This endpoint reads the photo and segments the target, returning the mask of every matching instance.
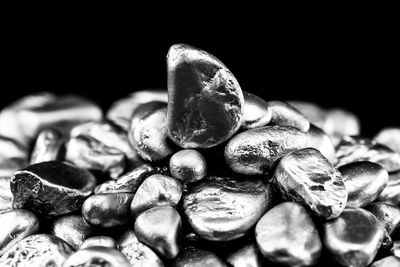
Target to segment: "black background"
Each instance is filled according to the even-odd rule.
[[[200,17],[189,14],[176,22],[169,19],[172,15],[160,18],[154,14],[133,20],[141,12],[137,10],[114,19],[103,13],[95,15],[93,19],[85,12],[79,16],[52,13],[48,16],[31,12],[25,6],[21,12],[17,4],[10,4],[10,19],[7,36],[3,40],[10,48],[5,52],[6,74],[0,85],[3,93],[0,102],[1,107],[23,95],[39,91],[52,91],[58,93],[77,93],[92,98],[105,109],[115,100],[133,91],[151,88],[166,88],[167,79],[165,58],[170,45],[181,42],[196,46],[217,56],[235,75],[243,89],[257,94],[268,100],[302,100],[315,102],[324,107],[340,107],[353,111],[361,118],[363,135],[371,136],[384,126],[400,125],[398,117],[398,51],[397,32],[389,29],[390,23],[378,23],[374,20],[368,23],[364,20],[345,20],[341,17],[311,19],[306,16],[289,20],[286,16],[275,20],[261,20],[254,23],[244,24],[245,17],[236,17],[235,22],[221,18],[212,18],[213,14],[207,14]],[[210,24],[203,24],[204,16]]]

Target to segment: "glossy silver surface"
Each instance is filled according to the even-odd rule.
[[[400,208],[397,206],[392,205],[385,203],[379,202],[375,202],[366,207],[366,209],[372,213],[381,223],[390,235],[395,232],[395,231],[398,227],[400,223]]]
[[[386,186],[388,182],[389,176],[387,171],[378,164],[372,162],[366,161],[362,161],[358,162],[355,162],[344,165],[338,168],[339,171],[342,175],[348,195],[346,207],[364,207],[371,203],[376,199]]]
[[[174,267],[227,267],[227,265],[215,254],[213,252],[195,248],[193,247],[185,247],[182,252],[174,261],[172,265]]]
[[[360,267],[370,265],[383,241],[384,228],[375,217],[370,212],[357,208],[347,208],[341,215],[341,216],[324,224],[323,229],[324,234],[323,241],[326,248],[336,262],[346,266]]]
[[[0,257],[11,247],[24,238],[30,235],[37,233],[39,229],[39,221],[37,217],[32,213],[26,210],[16,209],[0,214],[0,225],[1,223],[0,232]]]
[[[169,164],[171,174],[173,178],[180,180],[185,183],[186,182],[193,182],[198,181],[204,178],[207,174],[207,164],[206,160],[203,155],[199,152],[195,150],[191,149],[185,149],[175,153],[170,159]]]
[[[13,139],[0,136],[0,177],[10,177],[15,171],[28,165],[28,149],[14,140]],[[1,193],[0,196],[1,199]]]
[[[106,247],[116,249],[118,249],[118,245],[117,243],[112,237],[108,236],[93,236],[95,237],[90,237],[84,240],[79,249],[83,249],[91,247]]]
[[[254,175],[267,173],[271,171],[278,160],[283,156],[291,151],[307,147],[307,135],[304,133],[292,127],[271,126],[261,127],[262,128],[251,129],[234,136],[228,143],[225,148],[225,158],[228,165],[231,169],[238,173],[249,175]]]
[[[330,138],[322,129],[318,127],[313,124],[310,124],[310,127],[307,133],[308,143],[308,147],[311,147],[316,149],[320,151],[322,155],[324,155],[330,162],[334,164],[337,161],[335,148]]]
[[[89,171],[75,167],[71,165],[55,161],[36,163],[14,173],[10,183],[11,190],[14,196],[13,207],[26,209],[45,216],[53,216],[65,214],[79,209],[84,201],[92,192],[95,186],[96,180]]]
[[[0,257],[0,266],[21,267],[32,267],[41,266],[61,267],[63,263],[66,259],[73,251],[69,245],[61,239],[55,236],[44,234],[37,234],[26,237],[10,248],[7,252]]]
[[[46,129],[41,131],[37,137],[36,142],[33,149],[30,160],[30,164],[33,164],[42,162],[59,160],[62,156],[60,152],[64,143],[64,139],[60,132],[56,130],[52,129]]]
[[[67,215],[57,219],[53,222],[51,226],[50,233],[62,239],[66,242],[75,250],[79,249],[85,239],[93,233],[95,229],[86,222],[81,215]]]
[[[314,224],[306,209],[299,204],[294,202],[284,202],[269,210],[258,222],[255,229],[256,240],[261,253],[271,261],[288,266],[312,266],[317,262],[322,250],[322,246],[317,229]]]
[[[326,116],[326,112],[323,108],[316,104],[311,102],[299,101],[286,101],[295,108],[306,117],[309,122],[316,125],[317,127],[322,128],[325,122]]]
[[[128,133],[130,142],[140,157],[147,161],[159,161],[164,159],[175,152],[175,147],[172,142],[168,139],[167,132],[167,110],[166,106],[150,111],[137,122],[135,127]]]
[[[243,91],[244,100],[243,113],[243,119],[241,127],[245,129],[249,129],[261,127],[266,126],[271,120],[272,116],[272,112],[268,105],[266,101],[259,97],[249,92]]]
[[[321,127],[331,138],[336,146],[340,140],[344,136],[355,136],[360,134],[361,125],[358,117],[354,114],[346,110],[342,109],[332,109],[326,111],[324,123]]]
[[[296,108],[285,102],[281,101],[275,101],[268,101],[267,103],[269,111],[271,109],[272,116],[270,124],[274,125],[283,126],[293,127],[303,132],[307,132],[310,126],[310,122],[306,119],[304,115],[299,112]]]
[[[118,241],[119,248],[121,252],[125,255],[130,262],[132,266],[139,267],[149,267],[147,266],[156,267],[163,267],[164,265],[160,258],[158,257],[156,253],[147,246],[138,240],[133,230],[127,230],[121,237]]]
[[[120,99],[114,102],[111,106],[107,113],[106,117],[126,131],[128,131],[131,120],[132,115],[135,110],[142,104],[155,101],[167,103],[168,99],[167,90],[144,90],[142,91],[137,91],[130,94],[125,98]]]
[[[89,247],[91,248],[82,249],[70,255],[63,264],[62,266],[65,267],[91,266],[112,267],[132,267],[127,258],[121,252],[117,250],[112,248],[102,247]]]
[[[395,256],[389,256],[374,262],[371,266],[372,267],[400,267],[400,258],[399,258]]]
[[[182,222],[179,213],[173,208],[169,206],[162,206],[160,207],[155,207],[145,211],[138,216],[135,222],[134,229],[135,233],[140,241],[146,244],[153,249],[164,258],[169,259],[175,258],[178,254],[180,249],[181,235],[181,230]]]
[[[185,215],[195,232],[205,239],[216,241],[226,241],[235,239],[244,235],[256,224],[259,219],[271,205],[272,197],[272,192],[270,186],[257,179],[246,179],[244,178],[236,179],[225,177],[209,177],[191,189],[183,198],[183,207]]]
[[[101,227],[108,228],[113,227],[124,226],[128,224],[130,220],[130,207],[134,194],[128,193],[111,193],[107,194],[99,194],[93,195],[86,199],[82,206],[82,215],[87,222],[92,225],[97,227]]]
[[[147,178],[140,186],[136,192],[133,198],[130,206],[131,214],[135,217],[139,215],[142,212],[153,207],[160,206],[168,205],[174,207],[178,204],[182,196],[183,188],[182,184],[177,180],[168,176],[156,174]]]
[[[232,267],[262,267],[263,263],[262,256],[256,244],[252,243],[245,245],[228,256],[226,260]]]
[[[379,196],[378,199],[380,201],[395,205],[400,205],[400,171],[397,172],[389,173],[389,178],[388,182],[386,186]]]
[[[379,164],[386,169],[389,173],[394,172],[400,170],[400,155],[389,148],[383,145],[379,144],[372,140],[367,138],[362,137],[350,136],[344,136],[337,147],[336,157],[337,156],[338,161],[336,164],[336,168],[346,164],[359,161],[369,161],[374,162]]]
[[[378,132],[373,139],[378,143],[382,144],[388,147],[394,151],[400,154],[400,128],[394,127],[387,127]]]
[[[215,146],[225,141],[233,135],[241,126],[244,102],[243,94],[239,84],[234,76],[222,62],[212,55],[206,52],[188,45],[181,44],[177,44],[170,47],[167,57],[168,83],[168,133],[170,137],[175,143],[184,148],[207,148]]]
[[[0,213],[2,213],[8,211],[12,209],[13,196],[10,187],[10,180],[12,180],[8,177],[0,177]]]
[[[310,208],[315,215],[329,219],[338,217],[345,207],[347,200],[347,193],[342,176],[322,154],[317,150],[313,148],[304,149],[292,152],[286,155],[281,159],[276,168],[273,179],[282,195],[283,199],[298,202]]]

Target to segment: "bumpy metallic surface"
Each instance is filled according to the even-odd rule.
[[[236,251],[230,255],[228,257],[226,260],[231,266],[236,267],[262,267],[263,265],[263,261],[261,257],[261,254],[256,244],[251,243],[244,246]]]
[[[310,266],[316,263],[321,253],[322,245],[316,228],[306,209],[299,204],[294,202],[285,202],[276,206],[267,212],[259,221],[256,226],[255,233],[258,246],[263,255],[272,261],[289,266]]]
[[[400,258],[393,256],[389,256],[375,262],[370,266],[373,267],[400,267]]]
[[[167,130],[167,110],[165,106],[149,112],[140,119],[136,124],[132,132],[128,133],[131,144],[139,155],[145,160],[150,161],[158,161],[164,159],[175,152],[175,148],[172,142],[168,139]]]
[[[310,127],[307,133],[308,141],[308,146],[316,149],[320,151],[322,155],[324,155],[331,163],[335,163],[337,159],[336,158],[336,153],[335,148],[331,140],[327,134],[320,128],[314,125],[315,124],[310,124]]]
[[[193,182],[198,181],[202,179],[206,176],[207,172],[207,164],[206,160],[203,155],[199,152],[195,150],[191,149],[186,149],[179,151],[173,155],[170,159],[169,164],[171,174],[174,178],[182,181],[183,182]]]
[[[390,235],[386,229],[384,229],[383,240],[382,238],[382,243],[375,258],[375,259],[384,257],[385,256],[390,255],[392,254],[393,246],[393,240]]]
[[[212,252],[191,247],[186,247],[174,261],[172,265],[174,267],[227,267],[227,265],[216,255]]]
[[[94,176],[86,170],[74,167],[74,166],[60,162],[52,161],[31,165],[16,172],[11,179],[10,185],[14,198],[13,207],[27,209],[39,214],[46,216],[52,216],[64,214],[74,211],[80,208],[83,202],[92,192],[96,182]]]
[[[303,132],[307,132],[310,126],[310,122],[295,108],[289,104],[285,102],[279,101],[267,101],[268,108],[272,114],[271,122],[270,123],[275,125],[284,126],[288,126],[296,128]]]
[[[389,178],[388,182],[386,186],[379,196],[378,198],[380,201],[395,205],[400,205],[400,171],[392,173],[389,173]]]
[[[352,162],[361,161],[369,161],[374,162],[379,164],[383,167],[389,172],[394,172],[400,170],[400,155],[389,148],[372,140],[367,138],[350,136],[345,136],[338,145],[336,155],[338,159],[336,166],[338,167]]]
[[[342,175],[348,195],[348,198],[346,206],[355,208],[356,207],[364,207],[375,200],[383,190],[388,182],[389,175],[387,171],[379,165],[379,164],[367,161],[358,161],[360,162],[355,162],[344,165],[338,168],[339,171]]]
[[[50,233],[64,240],[75,250],[79,249],[85,239],[94,232],[94,228],[87,223],[82,217],[81,215],[66,215],[66,216],[56,219],[51,226]]]
[[[159,109],[166,107],[166,102],[162,102],[155,101],[151,102],[150,102],[139,105],[132,114],[131,118],[130,119],[130,123],[128,131],[129,132],[133,133],[134,130],[137,124],[143,117],[147,116],[152,113]],[[131,138],[134,136],[130,135],[127,137]],[[133,140],[130,142],[133,143]]]
[[[64,142],[63,137],[59,131],[52,129],[46,129],[41,131],[36,139],[36,142],[33,149],[30,160],[30,164],[40,163],[41,162],[59,160],[61,156],[60,151]]]
[[[118,248],[118,244],[117,243],[112,237],[106,236],[93,236],[95,237],[90,237],[84,240],[80,247],[80,249],[83,249],[91,247],[105,247],[117,249]]]
[[[233,75],[224,64],[211,54],[196,48],[182,44],[177,44],[170,47],[167,57],[168,79],[168,133],[172,140],[180,146],[184,148],[208,148],[219,144],[225,141],[233,135],[239,128],[242,122],[242,111],[244,104],[244,99],[242,91],[239,84]]]
[[[140,184],[149,176],[158,173],[165,173],[167,168],[153,166],[148,164],[143,165],[138,167],[120,177],[116,180],[111,180],[104,183],[98,186],[95,191],[96,194],[103,193],[135,193]]]
[[[113,103],[107,113],[106,117],[113,122],[121,127],[126,131],[128,131],[131,120],[132,115],[135,110],[142,104],[155,101],[167,103],[168,99],[167,92],[166,90],[146,90],[134,92],[127,96],[126,98],[120,99]]]
[[[123,152],[115,148],[105,146],[104,144],[93,138],[83,136],[79,136],[70,139],[66,145],[66,155],[65,157],[66,161],[70,162],[79,167],[102,172],[108,174],[111,178],[115,179],[124,172],[126,165],[126,157]]]
[[[375,141],[388,147],[394,151],[398,153],[400,153],[400,128],[390,127],[381,130],[374,138]]]
[[[160,258],[159,258],[155,252],[154,252],[148,247],[137,239],[136,235],[134,234],[133,230],[129,230],[122,235],[122,236],[118,241],[120,251],[125,255],[130,262],[132,266],[139,267],[149,267],[147,266],[156,267],[163,267],[164,265]]]
[[[323,108],[314,103],[309,102],[297,101],[287,101],[288,103],[294,107],[306,117],[309,122],[316,125],[317,127],[322,128],[325,122],[326,112]]]
[[[135,216],[139,215],[142,212],[153,207],[158,206],[168,205],[174,207],[177,205],[181,198],[183,190],[182,184],[178,180],[164,175],[156,174],[147,178],[140,186],[137,190],[130,205],[131,213]]]
[[[90,224],[94,226],[103,227],[107,228],[127,225],[130,219],[130,205],[133,198],[134,194],[128,193],[110,193],[108,194],[98,194],[91,196],[85,200],[82,206],[82,214],[85,220]]]
[[[41,266],[50,267],[61,267],[65,260],[73,251],[69,245],[61,239],[55,236],[44,234],[35,234],[27,237],[17,243],[13,246],[4,254],[0,258],[0,266],[21,267],[32,267]]]
[[[341,137],[346,136],[355,136],[360,134],[360,122],[356,115],[346,110],[340,109],[330,109],[325,114],[325,118],[324,125],[320,127],[330,136],[335,145],[340,141]]]
[[[39,221],[36,216],[32,213],[28,211],[19,209],[14,210],[10,211],[0,214],[0,222],[1,226],[0,229],[0,256],[4,254],[7,250],[19,241],[28,236],[37,233],[39,229]]]
[[[366,266],[370,264],[374,258],[383,240],[384,229],[377,219],[370,212],[357,208],[348,208],[336,219],[326,222],[323,227],[324,232],[323,243],[336,262],[346,266],[352,266],[357,267]]]
[[[232,138],[225,147],[225,158],[228,165],[231,169],[238,173],[252,175],[267,173],[271,170],[280,158],[291,151],[307,147],[307,135],[304,133],[292,127],[271,126],[261,127],[262,128],[251,129],[241,133]]]
[[[225,177],[209,177],[191,189],[183,198],[183,204],[184,212],[192,228],[203,238],[208,240],[221,241],[233,240],[246,234],[248,230],[252,228],[269,207],[271,204],[272,194],[270,186],[257,179],[236,179]]]
[[[12,209],[13,196],[10,187],[10,180],[12,180],[8,177],[0,177],[0,213],[2,213]]]
[[[243,112],[243,116],[242,127],[245,129],[249,129],[261,127],[265,126],[271,121],[272,115],[271,109],[268,106],[266,101],[259,97],[255,95],[245,91],[243,91],[244,101]]]
[[[127,258],[121,252],[117,250],[112,248],[102,247],[92,247],[83,249],[76,252],[69,256],[62,266],[65,267],[83,267],[87,266],[100,267],[131,267],[131,265]]]
[[[374,202],[376,203],[371,203],[366,209],[372,213],[381,223],[387,231],[390,235],[391,234],[396,230],[400,223],[400,208],[396,206],[385,203],[379,202]]]
[[[276,168],[273,179],[282,195],[283,199],[302,203],[311,209],[317,215],[329,219],[338,217],[345,207],[347,199],[347,193],[343,179],[340,173],[332,165],[318,150],[311,148],[304,149],[292,152],[283,157]]]
[[[0,136],[8,137],[17,141],[26,147],[29,147],[30,143],[39,131],[50,126],[59,129],[64,129],[67,133],[72,126],[88,121],[100,120],[102,117],[102,112],[100,108],[92,102],[79,96],[71,95],[59,96],[49,93],[39,93],[24,97],[11,104],[2,110],[0,114]]]
[[[173,208],[169,206],[162,206],[160,207],[155,207],[145,211],[138,216],[135,222],[134,229],[138,239],[139,240],[155,250],[158,254],[167,259],[173,259],[178,255],[180,247],[181,233],[181,219],[179,213]]]

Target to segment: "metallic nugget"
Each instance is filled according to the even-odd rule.
[[[395,256],[389,256],[374,262],[371,266],[372,267],[400,267],[400,258],[399,258]]]
[[[191,46],[182,44],[177,44],[170,47],[167,57],[168,81],[168,110],[167,121],[168,133],[170,137],[175,143],[184,148],[207,148],[215,146],[227,140],[238,130],[242,123],[244,100],[242,91],[240,86],[236,79],[224,64],[211,54]]]
[[[295,108],[289,104],[285,102],[281,101],[268,101],[267,103],[269,111],[270,109],[272,114],[270,124],[274,125],[285,126],[293,127],[303,132],[307,132],[310,127],[310,122]]]
[[[336,153],[335,148],[331,140],[327,134],[321,129],[313,124],[310,124],[310,127],[307,133],[308,142],[308,146],[316,149],[320,151],[322,155],[324,155],[331,163],[335,164],[337,160],[336,157]]]
[[[272,116],[272,112],[268,105],[266,101],[259,97],[249,92],[243,91],[244,100],[242,128],[249,129],[261,127],[265,126],[270,123]]]
[[[284,156],[276,167],[273,180],[282,195],[283,199],[298,202],[306,206],[316,215],[328,219],[337,218],[341,213],[346,205],[348,195],[345,186],[342,176],[322,154],[318,150],[311,148],[304,149],[292,152]]]
[[[186,149],[179,151],[173,155],[170,159],[169,164],[170,170],[172,177],[181,181],[184,183],[187,182],[193,182],[198,181],[204,178],[207,174],[207,164],[206,160],[203,155],[199,152],[195,150],[191,149]]]
[[[14,173],[9,184],[14,197],[13,208],[19,208],[26,209],[38,214],[45,216],[53,216],[65,214],[79,209],[84,201],[92,192],[95,186],[96,180],[89,171],[75,167],[71,165],[55,161],[50,161],[31,165]]]
[[[400,128],[394,127],[389,127],[382,129],[376,136],[375,134],[374,140],[378,143],[382,144],[388,147],[394,151],[398,153],[400,153]]]
[[[372,213],[378,219],[389,234],[392,235],[397,229],[400,223],[400,208],[396,206],[385,203],[379,202],[375,202],[366,207],[366,209]]]
[[[64,157],[61,153],[64,143],[64,138],[60,132],[54,129],[45,129],[40,132],[37,137],[31,156],[30,160],[30,164],[32,164],[49,161],[55,161],[59,160]]]
[[[227,267],[227,265],[216,255],[212,252],[195,248],[196,247],[185,247],[182,252],[174,261],[172,265],[174,267]]]
[[[257,245],[253,243],[252,243],[245,245],[228,256],[226,260],[231,266],[236,267],[260,267],[264,266],[264,262],[263,257],[259,250]]]
[[[93,236],[95,237],[90,237],[84,240],[79,249],[83,249],[91,247],[106,247],[116,249],[118,248],[118,244],[117,243],[112,237],[106,236]]]
[[[96,266],[119,267],[131,267],[131,265],[126,257],[119,251],[115,249],[106,247],[91,247],[79,250],[68,257],[62,266],[65,267],[91,266]]]

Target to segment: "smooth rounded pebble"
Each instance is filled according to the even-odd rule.
[[[52,129],[46,129],[41,131],[37,137],[32,153],[31,152],[30,164],[32,164],[49,161],[53,161],[60,160],[63,156],[61,153],[64,143],[64,138],[60,132],[56,130]]]
[[[261,98],[249,92],[243,91],[244,100],[242,128],[246,129],[250,129],[255,128],[266,126],[271,121],[272,115],[271,109],[268,106],[267,102]]]
[[[108,236],[93,236],[95,237],[90,237],[84,240],[79,249],[83,249],[91,247],[106,247],[116,249],[118,248],[118,244],[117,243],[112,237]]]
[[[192,247],[186,247],[175,260],[172,265],[174,267],[227,267],[227,265],[216,255],[212,252],[205,250],[199,249]]]
[[[378,132],[375,136],[374,139],[376,142],[384,145],[388,147],[394,151],[398,153],[400,153],[400,128],[394,127],[387,127]]]
[[[102,247],[90,247],[88,248],[79,250],[68,257],[66,261],[64,262],[62,266],[65,267],[91,266],[96,266],[119,267],[131,267],[131,265],[127,258],[121,252],[117,250],[112,248]]]
[[[191,149],[186,149],[176,152],[170,159],[169,165],[171,174],[173,178],[180,180],[183,182],[193,182],[198,181],[204,178],[207,174],[207,164],[206,160],[203,155],[199,152],[195,150]]]
[[[285,102],[281,101],[268,101],[267,103],[269,111],[270,109],[272,114],[270,124],[274,125],[285,126],[293,127],[298,129],[303,132],[307,132],[310,127],[310,122],[306,119],[304,115],[295,108],[289,104]]]
[[[389,234],[393,234],[398,227],[400,223],[400,208],[396,206],[385,203],[379,202],[375,202],[366,207],[366,209],[372,213],[381,223]]]
[[[324,155],[330,162],[334,164],[336,161],[336,153],[335,148],[330,138],[322,129],[318,127],[313,124],[310,124],[310,127],[307,133],[308,141],[308,147],[311,147],[316,149],[320,151],[322,155]]]

